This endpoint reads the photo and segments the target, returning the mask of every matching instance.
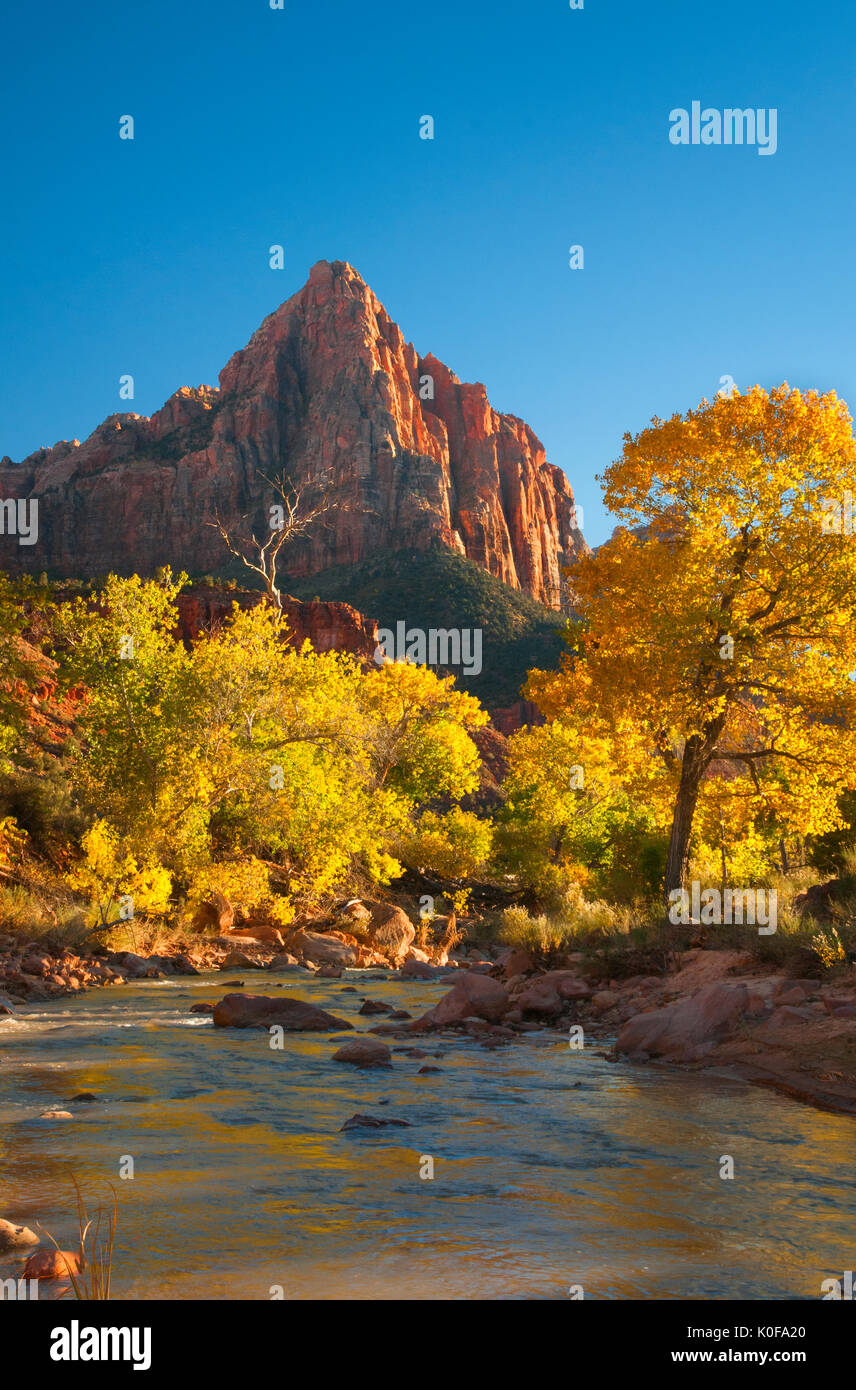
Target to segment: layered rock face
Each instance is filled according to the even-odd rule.
[[[300,601],[283,594],[282,610],[286,620],[290,642],[299,648],[307,639],[317,652],[346,651],[367,661],[372,660],[378,645],[378,625],[345,602]],[[195,641],[200,633],[227,622],[236,601],[242,609],[263,602],[262,593],[194,592],[183,591],[178,595],[177,604],[181,637],[188,641]]]
[[[423,549],[439,542],[552,607],[561,607],[560,569],[587,547],[576,525],[573,492],[562,470],[547,463],[542,445],[524,421],[494,411],[481,384],[462,384],[435,356],[420,357],[355,270],[344,262],[318,262],[304,288],[268,317],[220,374],[220,387],[181,388],[151,419],[130,413],[110,416],[84,443],[62,442],[15,465],[7,458],[0,463],[0,499],[39,498],[38,542],[20,545],[15,534],[0,534],[0,569],[48,573],[53,577],[82,577],[110,572],[150,575],[161,565],[196,573],[223,569],[229,558],[220,535],[207,523],[217,512],[230,529],[245,516],[263,536],[276,496],[267,480],[288,474],[307,509],[324,496],[332,505],[312,530],[283,553],[284,582],[366,558],[380,549]]]

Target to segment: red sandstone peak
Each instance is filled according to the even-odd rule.
[[[473,560],[516,589],[520,587],[553,608],[560,605],[560,568],[587,547],[576,525],[573,492],[564,472],[548,463],[540,441],[522,419],[494,411],[482,383],[463,383],[431,353],[421,358],[358,272],[344,261],[319,261],[302,289],[269,315],[220,373],[220,386],[180,387],[151,419],[133,413],[110,415],[83,444],[62,442],[21,462],[0,464],[0,497],[39,496],[39,542],[19,547],[14,536],[0,536],[0,567],[70,577],[109,572],[151,574],[162,564],[196,573],[221,569],[228,558],[218,533],[205,524],[216,508],[227,525],[247,513],[263,528],[272,499],[266,479],[286,471],[307,501],[325,491],[336,504],[311,536],[286,552],[287,575],[296,578],[365,559],[380,550],[423,549],[439,543]]]

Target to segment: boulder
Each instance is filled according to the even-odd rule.
[[[592,997],[591,1003],[596,1012],[600,1013],[604,1013],[616,1006],[620,1001],[620,997],[616,992],[609,990],[603,990],[595,993]]]
[[[351,1029],[352,1025],[307,1002],[287,996],[277,998],[239,994],[232,994],[226,996],[214,1006],[213,1020],[215,1027],[254,1028],[268,1028],[273,1025],[279,1025],[287,1031],[316,1031],[331,1032]]]
[[[22,1279],[50,1280],[67,1278],[71,1275],[77,1276],[80,1272],[80,1256],[68,1251],[50,1250],[42,1250],[31,1255],[24,1266]]]
[[[366,999],[358,1012],[363,1015],[392,1014],[393,1010],[391,1005],[382,1002]]]
[[[335,936],[302,928],[292,933],[288,941],[289,950],[297,952],[307,960],[318,965],[329,964],[345,967],[352,967],[358,964],[358,951]]]
[[[415,928],[406,913],[396,905],[371,901],[368,905],[371,915],[370,933],[372,944],[388,958],[392,964],[401,964],[407,956],[408,951],[415,939]]]
[[[159,978],[163,977],[163,972],[157,964],[133,952],[127,951],[113,954],[109,959],[109,963],[119,965],[129,978]]]
[[[341,978],[343,972],[341,966],[330,963],[325,963],[319,967],[317,974],[317,978]]]
[[[793,906],[797,913],[809,915],[819,922],[836,921],[835,906],[847,897],[849,890],[847,884],[838,879],[832,879],[820,884],[813,884],[805,891],[795,896]]]
[[[253,941],[282,948],[284,944],[284,939],[281,930],[277,927],[269,923],[256,923],[240,928],[234,928],[230,934],[234,938],[247,938]]]
[[[213,1013],[214,1006],[207,1002],[200,1002],[193,1005],[190,1010],[191,1013],[209,1014]]]
[[[371,913],[366,905],[360,899],[352,899],[338,909],[337,918],[346,926],[347,930],[359,937],[367,934],[371,924]]]
[[[235,969],[244,970],[250,970],[262,968],[259,962],[251,958],[242,952],[236,950],[229,953],[220,965],[220,971],[226,971]]]
[[[171,957],[174,972],[181,975],[195,976],[201,973],[198,967],[194,965],[190,959],[182,953],[177,953]]]
[[[506,988],[498,981],[488,976],[467,971],[457,974],[453,988],[430,1010],[412,1025],[414,1030],[444,1027],[463,1023],[467,1018],[474,1017],[496,1023],[503,1015],[510,1004]]]
[[[177,953],[172,955],[152,954],[148,959],[148,964],[161,970],[167,975],[175,974],[180,975],[197,975],[201,972],[189,959],[185,954]]]
[[[619,1033],[615,1048],[620,1053],[667,1057],[677,1061],[695,1060],[704,1055],[725,1034],[732,1031],[748,1008],[750,998],[744,982],[720,980],[707,985],[685,1000],[638,1015],[627,1022]]]
[[[283,952],[273,957],[267,968],[271,971],[276,972],[293,971],[299,969],[299,963],[296,957],[288,952]]]
[[[411,920],[401,908],[391,903],[368,899],[351,902],[343,911],[342,918],[358,938],[363,939],[388,959],[391,964],[398,965],[404,962],[415,939],[416,932]]]
[[[210,899],[200,905],[192,921],[192,929],[197,932],[212,931],[219,935],[229,932],[233,926],[235,916],[233,907],[221,893],[216,891],[211,894]]]
[[[391,1066],[391,1053],[389,1047],[375,1039],[364,1036],[360,1036],[346,1042],[333,1056],[333,1060],[361,1067],[386,1067]]]
[[[54,968],[50,956],[32,953],[23,958],[21,964],[21,971],[39,977],[44,977],[50,974]]]
[[[527,982],[526,987],[516,996],[515,1005],[525,1014],[534,1014],[544,1017],[554,1017],[562,1013],[569,1001],[591,997],[592,988],[572,970],[561,970],[546,973]]]
[[[801,985],[793,985],[779,991],[776,996],[776,1003],[783,1005],[798,1005],[804,1003],[808,997],[808,993]]]
[[[438,968],[418,959],[411,954],[403,963],[401,971],[403,977],[417,979],[432,979],[438,972]]]
[[[818,1017],[826,1017],[813,1005],[799,1005],[783,1004],[778,1006],[767,1016],[754,1035],[759,1038],[766,1039],[783,1030],[787,1030],[794,1025],[809,1024],[817,1021]]]
[[[513,977],[531,973],[535,967],[531,955],[522,948],[517,947],[506,950],[498,959],[497,966],[501,968],[502,976],[506,981],[510,981]]]
[[[28,999],[33,1000],[47,999],[51,997],[52,991],[50,987],[39,978],[21,971],[18,978],[26,988]],[[76,979],[72,975],[67,983],[75,989],[84,983],[82,975]]]
[[[40,1238],[28,1227],[10,1222],[4,1219],[0,1219],[0,1253],[22,1249],[38,1244]]]

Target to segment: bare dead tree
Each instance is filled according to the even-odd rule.
[[[268,599],[278,611],[282,611],[282,597],[277,581],[279,559],[284,547],[289,543],[307,534],[312,526],[324,515],[339,505],[330,499],[329,489],[323,491],[320,500],[308,508],[301,505],[301,492],[283,471],[275,480],[260,474],[273,490],[279,501],[270,506],[269,533],[266,538],[259,539],[249,524],[247,514],[241,518],[238,527],[230,529],[222,520],[219,509],[215,510],[215,520],[207,523],[218,530],[229,552],[262,579]],[[246,524],[250,535],[242,534],[242,528]]]

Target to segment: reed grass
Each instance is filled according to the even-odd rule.
[[[77,1179],[72,1176],[76,1197],[79,1239],[78,1250],[78,1270],[75,1275],[69,1267],[68,1276],[75,1297],[80,1301],[105,1301],[110,1300],[115,1236],[118,1217],[118,1198],[115,1188],[110,1184],[113,1200],[112,1211],[105,1212],[104,1206],[99,1205],[94,1219],[90,1217]],[[59,1244],[50,1232],[44,1231],[57,1251],[62,1254]]]

